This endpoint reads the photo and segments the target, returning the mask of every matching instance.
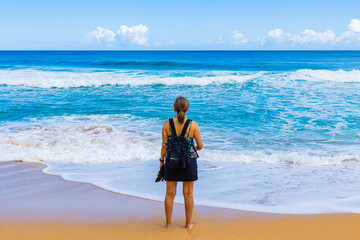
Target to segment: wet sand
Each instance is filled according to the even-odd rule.
[[[219,239],[223,238],[230,239],[360,239],[360,214],[287,215],[261,213],[200,206],[195,206],[193,219],[196,226],[191,230],[184,229],[184,207],[180,203],[174,206],[173,228],[168,230],[163,227],[164,223],[163,202],[152,201],[123,195],[103,190],[90,184],[65,181],[58,176],[42,174],[43,165],[13,162],[0,163],[0,239]]]

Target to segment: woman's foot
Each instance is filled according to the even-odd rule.
[[[170,224],[166,224],[165,227],[165,228],[170,229],[171,227],[171,222]]]
[[[188,229],[191,229],[194,225],[195,224],[186,224],[186,226],[184,226]]]

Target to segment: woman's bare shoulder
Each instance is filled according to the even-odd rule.
[[[163,127],[165,127],[169,126],[169,120],[168,119],[164,122]]]
[[[169,121],[168,119],[164,122],[163,127],[163,131],[165,131],[167,135],[171,135],[169,128],[170,128]]]
[[[192,125],[191,132],[194,133],[194,132],[199,130],[199,127],[197,122],[193,120],[192,121]]]
[[[193,120],[192,121],[192,126],[197,127],[199,127],[197,122]]]

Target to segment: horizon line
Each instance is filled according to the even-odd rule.
[[[244,52],[248,51],[257,52],[255,51],[261,52],[280,51],[278,52],[285,51],[295,51],[293,52],[300,51],[360,51],[360,49],[356,49],[352,50],[348,49],[337,49],[333,50],[319,49],[302,49],[304,50],[298,49],[285,49],[263,50],[256,49],[252,50],[228,50],[230,49],[224,50],[200,50],[202,49],[194,50],[160,50],[162,49],[154,50],[141,50],[137,49],[127,50],[106,50],[108,49],[100,50],[96,50],[92,49],[82,50],[78,49],[70,50],[63,49],[59,50],[47,49],[38,50],[34,49],[25,49],[21,50],[17,49],[10,49],[4,50],[0,49],[0,52],[21,51],[29,51],[27,52],[34,51],[51,51],[55,52],[56,51],[60,52],[61,51],[65,52],[76,51],[80,52],[83,51],[104,52],[115,52],[113,51],[123,52],[170,52],[168,51],[177,52],[175,51],[182,52],[196,52],[194,51],[201,52]]]

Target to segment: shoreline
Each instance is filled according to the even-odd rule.
[[[114,211],[125,211],[128,216],[137,217],[137,212],[129,210],[131,204],[137,205],[143,211],[147,208],[152,208],[157,210],[156,215],[160,215],[164,219],[163,206],[163,201],[160,201],[123,194],[102,188],[91,183],[80,182],[64,179],[60,175],[45,173],[41,171],[47,166],[40,163],[34,163],[19,161],[0,162],[0,163],[0,222],[5,215],[1,214],[4,210],[5,203],[1,208],[1,203],[5,200],[1,198],[7,194],[6,189],[11,190],[11,195],[16,198],[22,197],[28,200],[24,203],[24,207],[28,207],[27,213],[31,215],[30,209],[38,207],[37,202],[45,197],[57,198],[56,202],[43,202],[42,208],[46,207],[47,213],[47,222],[50,214],[54,220],[65,220],[57,213],[56,209],[60,207],[70,212],[77,210],[61,192],[65,192],[71,195],[72,202],[78,203],[84,199],[84,215],[93,213],[89,210],[100,202],[88,200],[96,198],[102,201],[103,215],[100,219],[100,222],[117,220],[111,218],[115,216]],[[251,217],[257,217],[258,215],[262,217],[280,217],[284,215],[294,215],[292,214],[285,214],[269,213],[208,206],[197,205],[195,201],[194,216],[218,216],[224,219],[238,218],[242,216]],[[174,203],[174,207],[173,218],[181,218],[184,214],[184,204],[180,203]],[[7,185],[8,179],[14,185],[16,185],[21,194],[19,195],[16,188],[9,189]],[[14,172],[13,176],[3,176],[6,169]],[[119,203],[123,204],[128,203],[129,206],[121,208],[115,205]],[[40,192],[37,196],[33,196],[34,186]],[[21,186],[25,184],[28,192],[25,192]],[[113,204],[112,208],[103,205],[105,204]],[[84,219],[75,218],[75,221],[84,221]],[[48,183],[39,185],[39,181]],[[41,221],[41,217],[37,215],[36,218]],[[26,219],[20,217],[19,221],[26,220]],[[63,205],[64,200],[68,205]],[[94,219],[89,218],[91,223]],[[16,215],[12,213],[12,216]]]
[[[15,161],[8,161],[11,162],[15,162],[23,164],[33,164],[38,165],[42,167],[41,172],[42,174],[59,177],[64,181],[83,184],[88,184],[94,187],[107,192],[133,198],[141,199],[141,200],[158,202],[159,203],[163,203],[163,200],[159,200],[138,196],[132,195],[124,193],[116,192],[102,187],[89,182],[84,182],[66,179],[61,176],[62,175],[56,174],[43,172],[42,170],[47,167],[47,165],[42,163],[34,162],[25,162],[21,160],[17,160]],[[284,213],[266,212],[251,210],[238,209],[224,206],[213,206],[209,205],[197,204],[195,202],[195,206],[203,208],[210,208],[221,209],[229,211],[237,211],[250,214],[254,214],[275,215],[313,215],[311,214],[304,214]],[[174,205],[180,205],[184,206],[184,203],[178,203],[174,201]],[[166,184],[164,180],[163,184]],[[165,190],[164,192],[164,198],[165,196]],[[315,213],[313,214],[317,214],[319,213]],[[323,213],[326,214],[328,213]]]
[[[44,165],[40,164],[17,162],[1,162],[0,167],[0,225],[1,239],[167,239],[171,238],[180,239],[217,239],[225,237],[229,239],[331,239],[360,239],[360,232],[358,228],[360,224],[360,214],[351,214],[347,213],[298,215],[294,214],[274,214],[195,205],[193,220],[195,225],[191,231],[184,229],[184,204],[174,204],[173,219],[173,228],[168,230],[163,227],[165,220],[162,202],[133,197],[112,192],[87,183],[81,183],[64,180],[60,176],[41,173]]]

